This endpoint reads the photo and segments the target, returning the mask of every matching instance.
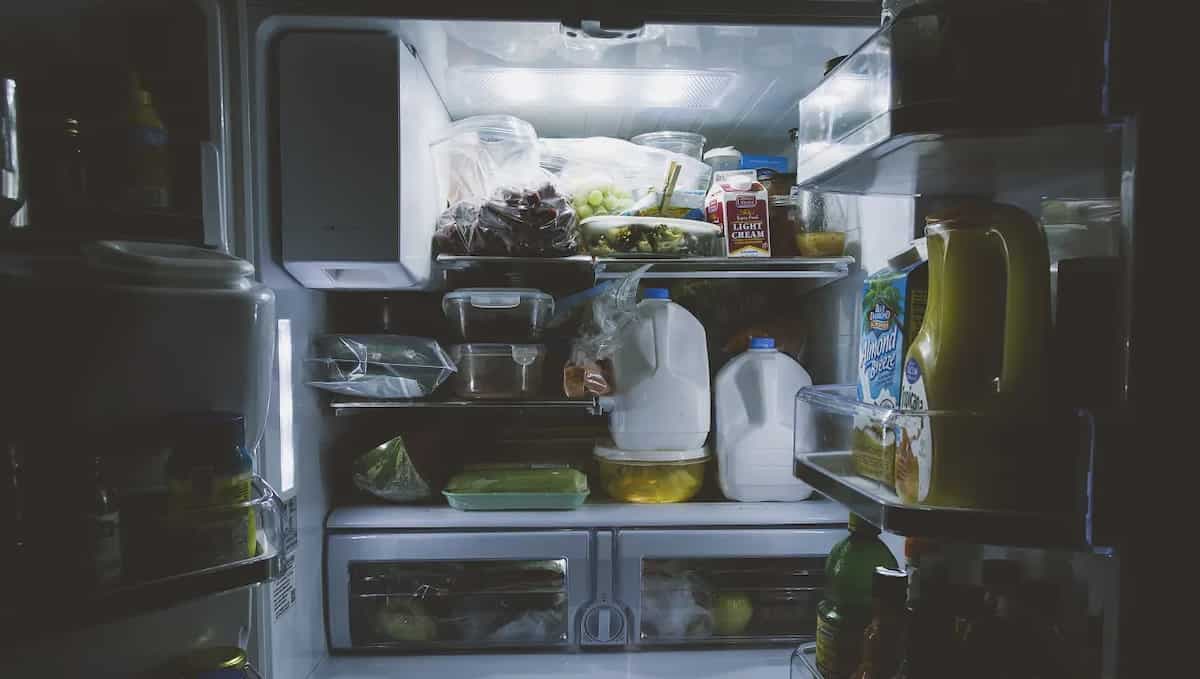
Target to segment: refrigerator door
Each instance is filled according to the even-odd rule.
[[[575,646],[578,642],[574,622],[583,604],[591,600],[593,588],[589,557],[590,537],[587,531],[420,534],[334,534],[327,541],[328,631],[330,647],[340,650],[386,650],[398,652],[492,648],[542,648]]]
[[[824,562],[831,547],[847,534],[841,529],[778,529],[696,530],[619,530],[616,542],[616,597],[630,611],[631,643],[636,646],[681,645],[730,645],[742,643],[794,642],[813,635],[817,606],[824,587]]]

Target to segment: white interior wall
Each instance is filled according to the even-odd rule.
[[[788,130],[798,125],[795,103],[821,79],[825,60],[851,51],[872,33],[869,27],[647,25],[643,38],[615,43],[566,36],[556,22],[522,22],[398,20],[392,25],[396,33],[416,50],[453,119],[488,113],[508,113],[529,121],[543,137],[611,136],[625,138],[644,132],[668,129],[701,132],[707,137],[707,147],[734,145],[747,152],[792,155]]]

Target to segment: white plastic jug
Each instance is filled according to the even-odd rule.
[[[812,488],[793,477],[793,436],[795,427],[799,427],[798,435],[807,439],[814,435],[811,421],[793,424],[796,392],[813,382],[805,369],[789,356],[776,351],[774,339],[766,337],[751,338],[750,350],[731,360],[716,376],[716,445],[720,486],[725,496],[736,501],[798,501],[807,499],[813,492]]]
[[[610,430],[616,447],[625,450],[675,450],[694,449],[703,446],[710,428],[711,396],[706,334],[703,325],[686,309],[670,301],[668,290],[661,288],[647,288],[637,308],[637,319],[624,328],[618,338],[619,344],[612,358],[615,387],[614,404],[610,417]]]

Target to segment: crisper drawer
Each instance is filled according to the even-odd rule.
[[[329,592],[327,604],[330,645],[335,650],[393,650],[398,652],[570,646],[576,644],[575,621],[578,611],[592,596],[593,580],[589,556],[589,535],[585,530],[534,532],[411,534],[333,534],[328,537],[326,582]]]
[[[824,589],[824,562],[831,548],[847,534],[841,529],[777,529],[683,530],[628,530],[617,533],[617,598],[629,609],[632,644],[643,646],[760,644],[782,642],[793,643],[814,635],[816,608]]]

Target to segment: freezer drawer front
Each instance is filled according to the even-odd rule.
[[[326,581],[330,647],[334,649],[412,652],[505,648],[560,647],[577,645],[574,621],[581,607],[593,598],[588,531],[547,531],[533,532],[410,534],[333,534],[328,537]]]
[[[760,529],[752,530],[628,530],[617,533],[617,596],[629,612],[633,646],[741,645],[745,644],[794,643],[814,635],[816,608],[824,589],[824,562],[831,548],[847,534],[841,529]]]

